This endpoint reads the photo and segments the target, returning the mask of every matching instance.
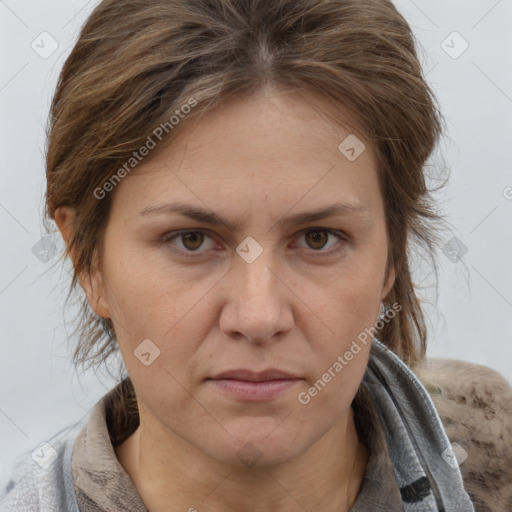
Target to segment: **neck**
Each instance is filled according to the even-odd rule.
[[[357,496],[364,474],[367,462],[367,450],[358,438],[353,419],[353,410],[349,408],[349,413],[303,453],[283,464],[261,467],[255,466],[250,468],[227,465],[209,457],[161,425],[154,426],[141,417],[139,428],[123,443],[115,449],[118,460],[130,476],[147,508],[153,512],[164,512],[204,510],[211,512],[249,511],[254,512],[290,512],[298,509],[343,512],[349,511]]]

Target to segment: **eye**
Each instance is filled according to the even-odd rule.
[[[205,252],[209,249],[213,249],[213,239],[203,230],[184,230],[165,234],[162,239],[162,244],[170,246],[183,254],[187,257],[193,257]],[[336,243],[331,243],[329,249],[323,250],[328,244],[329,239],[335,237],[343,242],[348,243],[348,236],[343,232],[325,228],[311,228],[302,232],[298,238],[304,237],[308,246],[307,248],[311,249],[315,256],[323,256],[335,253],[343,249],[346,243],[338,244],[339,248],[332,249],[333,245],[336,246]],[[207,243],[205,248],[204,244],[205,238],[210,240],[209,248]],[[176,248],[175,240],[182,242]],[[202,246],[204,250],[199,250]]]
[[[315,252],[320,253],[320,255],[330,254],[342,249],[344,244],[332,251],[333,243],[328,250],[322,250],[327,244],[329,237],[336,237],[342,241],[347,241],[346,235],[342,232],[324,228],[314,228],[306,230],[302,233],[301,237],[304,236],[307,244]]]
[[[204,231],[200,230],[196,230],[194,231],[191,230],[187,231],[181,231],[170,233],[164,236],[162,242],[165,244],[170,244],[173,240],[177,239],[182,241],[182,245],[181,250],[187,252],[203,252],[198,250],[204,242],[205,237],[211,239]]]

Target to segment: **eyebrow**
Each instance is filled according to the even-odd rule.
[[[170,215],[177,213],[199,222],[223,226],[234,232],[240,228],[240,224],[223,218],[217,214],[192,205],[180,203],[167,203],[167,204],[148,206],[139,212],[139,215],[144,217],[163,214]],[[369,209],[361,204],[335,203],[335,204],[319,209],[304,212],[290,215],[282,218],[276,223],[283,227],[311,222],[331,217],[338,216],[352,217],[363,216],[369,213]]]

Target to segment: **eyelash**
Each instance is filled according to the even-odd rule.
[[[192,229],[190,230],[183,230],[167,233],[163,236],[161,241],[163,245],[172,245],[171,242],[182,235],[192,233],[201,233],[211,238],[212,238],[208,231],[200,229]],[[308,228],[300,232],[300,236],[301,236],[310,232],[324,232],[338,237],[342,242],[349,243],[348,235],[342,231],[325,228]],[[312,250],[312,256],[315,257],[330,256],[344,249],[345,244],[343,243],[338,247],[332,248],[328,250]],[[197,258],[199,254],[206,251],[200,251],[198,250],[194,251],[172,248],[188,258]]]

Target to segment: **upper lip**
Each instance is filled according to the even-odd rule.
[[[273,368],[271,368],[258,372],[247,369],[238,369],[222,372],[210,378],[217,380],[220,379],[232,379],[248,381],[266,381],[280,379],[297,379],[298,377],[285,371]]]

